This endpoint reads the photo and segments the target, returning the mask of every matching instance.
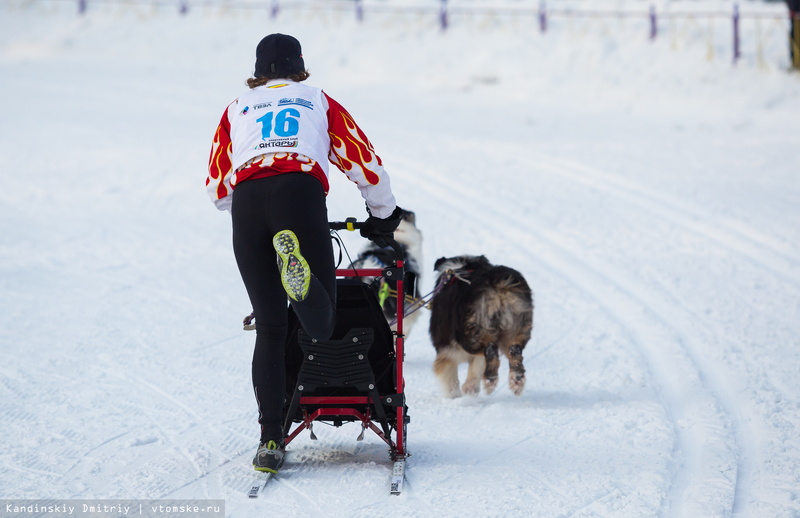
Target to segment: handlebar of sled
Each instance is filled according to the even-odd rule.
[[[353,217],[349,217],[345,221],[329,222],[329,228],[332,230],[343,230],[352,231],[359,230],[366,227],[367,225],[366,221],[358,221]],[[395,253],[395,259],[403,262],[405,253],[403,247],[394,239],[393,234],[389,236],[382,236]]]

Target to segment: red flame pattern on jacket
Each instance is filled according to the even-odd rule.
[[[213,183],[216,193],[216,199],[221,200],[230,194],[231,190],[229,175],[232,167],[232,145],[230,137],[230,123],[229,123],[226,110],[215,133],[212,144],[209,160],[209,175],[206,180],[206,185],[208,189]]]
[[[329,110],[329,132],[331,143],[330,161],[345,173],[359,173],[371,185],[378,185],[380,178],[376,171],[382,166],[382,162],[375,152],[371,143],[352,118],[340,105],[338,110]]]

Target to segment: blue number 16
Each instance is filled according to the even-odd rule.
[[[262,124],[262,139],[271,138],[273,130],[278,137],[288,137],[297,135],[299,130],[299,119],[300,115],[299,111],[293,108],[287,108],[278,112],[274,119],[274,129],[273,126],[273,118],[274,112],[268,112],[256,120]]]

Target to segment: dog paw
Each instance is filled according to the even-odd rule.
[[[512,391],[515,396],[520,396],[524,390],[526,379],[523,375],[520,377],[511,377],[509,380],[509,387]]]
[[[442,385],[443,393],[444,397],[449,399],[453,399],[458,398],[462,396],[461,390],[458,384],[457,379],[456,382],[452,384]]]
[[[461,389],[464,394],[471,396],[477,395],[480,391],[480,386],[478,382],[467,382],[462,385]]]
[[[457,387],[454,389],[449,390],[444,393],[444,396],[449,399],[453,399],[460,398],[462,395],[461,390]]]
[[[486,393],[488,395],[492,394],[495,390],[497,386],[498,382],[498,378],[488,378],[484,380],[483,386]]]

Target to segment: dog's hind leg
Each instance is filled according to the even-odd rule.
[[[485,369],[483,375],[483,379],[484,389],[487,394],[492,394],[496,388],[498,381],[499,357],[498,346],[494,343],[490,343],[487,347],[484,353],[485,363]]]
[[[482,354],[470,355],[467,379],[461,388],[464,393],[468,395],[477,395],[480,391],[480,381],[484,373],[486,366],[486,362],[484,357]]]
[[[509,369],[509,387],[516,396],[520,396],[524,389],[526,381],[522,354],[523,346],[517,344],[512,346],[508,351]]]
[[[434,362],[433,369],[435,374],[441,385],[446,397],[451,398],[456,398],[461,396],[458,377],[458,360],[453,353],[451,347],[440,349]]]

